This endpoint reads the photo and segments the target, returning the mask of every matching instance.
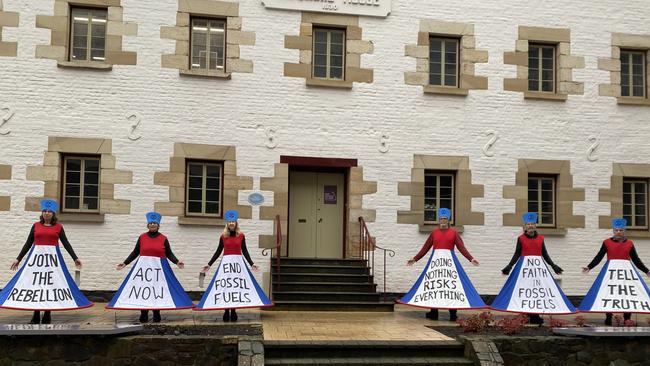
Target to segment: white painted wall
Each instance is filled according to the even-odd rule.
[[[374,84],[356,84],[352,90],[306,88],[302,79],[283,77],[283,62],[297,62],[299,51],[283,49],[284,36],[299,33],[300,12],[266,10],[258,0],[240,2],[243,30],[256,32],[256,46],[241,48],[241,58],[254,60],[254,74],[236,74],[230,81],[180,77],[177,70],[160,68],[160,54],[173,53],[174,41],[160,39],[160,25],[175,25],[177,0],[144,1],[123,0],[125,20],[139,23],[138,37],[124,38],[124,50],[138,50],[138,66],[117,66],[109,72],[57,68],[55,61],[34,58],[35,44],[49,44],[49,30],[35,28],[35,14],[52,14],[53,0],[4,0],[4,11],[20,11],[20,28],[4,28],[3,40],[18,41],[18,58],[0,57],[0,107],[10,107],[16,114],[6,126],[12,133],[0,137],[0,164],[13,164],[13,180],[0,182],[0,195],[12,195],[11,212],[0,212],[0,283],[10,280],[9,264],[20,249],[38,213],[24,212],[24,197],[42,195],[43,184],[25,180],[26,165],[41,165],[48,135],[111,138],[118,169],[133,170],[133,185],[115,187],[116,198],[132,200],[132,215],[107,215],[104,224],[66,224],[66,231],[84,266],[82,289],[116,289],[126,272],[116,272],[113,266],[127,256],[145,225],[144,214],[153,208],[153,201],[167,201],[167,187],[153,185],[154,171],[166,171],[174,142],[236,144],[239,174],[254,177],[255,190],[259,188],[259,177],[270,176],[280,155],[322,156],[358,159],[367,180],[378,181],[378,193],[364,198],[364,208],[377,209],[377,222],[369,224],[380,245],[398,251],[390,260],[388,291],[406,292],[424,264],[406,268],[405,261],[416,253],[426,238],[414,225],[396,225],[396,211],[409,209],[409,198],[397,196],[397,181],[409,181],[413,154],[469,155],[474,183],[485,185],[485,198],[473,199],[473,210],[485,212],[485,226],[466,226],[463,237],[471,253],[483,263],[479,268],[465,266],[480,293],[495,294],[505,279],[499,271],[510,260],[519,228],[502,226],[502,213],[514,211],[514,200],[502,199],[502,186],[514,184],[518,158],[570,160],[575,187],[585,187],[586,200],[574,205],[574,214],[586,216],[586,229],[570,229],[567,236],[547,239],[549,253],[565,271],[563,286],[569,295],[583,295],[596,274],[585,276],[578,270],[592,259],[608,231],[598,229],[598,215],[609,215],[609,204],[598,202],[598,189],[609,187],[612,163],[649,162],[650,108],[618,105],[613,98],[598,97],[598,83],[609,83],[609,73],[597,69],[597,57],[611,57],[611,32],[648,33],[650,10],[645,0],[618,2],[604,0],[570,3],[554,0],[541,3],[510,0],[475,0],[443,2],[393,0],[393,11],[388,18],[360,18],[364,40],[373,40],[376,52],[362,57],[362,67],[374,68]],[[420,17],[474,23],[478,48],[490,51],[489,64],[477,64],[477,75],[489,76],[489,91],[472,91],[467,98],[424,95],[420,87],[404,85],[402,72],[415,70],[415,60],[404,56],[404,45],[416,43]],[[586,58],[586,69],[574,71],[574,80],[585,82],[585,96],[570,96],[566,102],[522,100],[522,94],[502,91],[503,78],[515,76],[515,66],[503,65],[502,52],[514,50],[518,25],[571,28],[573,54]],[[176,255],[187,263],[186,270],[176,272],[187,290],[198,290],[197,274],[216,248],[219,229],[177,225],[175,218],[166,217],[161,229],[169,238]],[[254,219],[241,221],[253,259],[268,271],[268,261],[257,247],[257,234],[271,232],[271,223]],[[134,142],[126,139],[131,127],[125,117],[134,113],[140,115],[142,139]],[[489,129],[500,135],[493,158],[482,155]],[[596,162],[587,161],[588,136],[596,136],[601,140]],[[276,127],[278,146],[274,149],[265,148],[264,129]],[[639,255],[650,263],[650,241],[636,240]],[[389,151],[383,154],[378,151],[381,133],[389,134]]]

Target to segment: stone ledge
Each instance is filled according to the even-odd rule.
[[[232,73],[229,73],[221,71],[206,70],[198,69],[191,69],[187,70],[181,69],[179,71],[179,75],[183,76],[196,77],[210,78],[215,79],[223,79],[230,80],[232,77]]]
[[[650,106],[650,99],[638,97],[618,97],[616,102],[620,105],[635,105],[646,106]]]
[[[306,86],[328,87],[348,89],[352,89],[353,85],[352,81],[336,80],[330,80],[311,78],[306,78]]]
[[[432,85],[424,85],[423,88],[424,93],[431,94],[449,95],[460,96],[467,96],[469,93],[469,89],[460,88],[452,87],[447,87]]]
[[[105,215],[102,213],[87,213],[67,212],[63,212],[58,215],[58,219],[62,222],[67,223],[71,222],[80,223],[103,223],[105,220]]]
[[[58,61],[56,66],[63,68],[77,68],[93,70],[104,71],[111,71],[113,66],[112,64],[105,63],[101,62],[79,61]]]
[[[216,218],[198,217],[194,217],[182,216],[178,218],[178,225],[199,226],[225,226],[225,219],[214,217]]]
[[[524,94],[524,98],[527,99],[549,100],[556,101],[566,101],[567,99],[567,94],[552,93],[548,92],[543,92],[525,91]]]
[[[568,230],[565,228],[550,228],[538,227],[537,231],[541,234],[547,236],[564,236],[567,234]]]

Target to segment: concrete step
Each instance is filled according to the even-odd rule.
[[[348,266],[330,265],[326,265],[286,264],[282,263],[280,267],[280,273],[316,273],[339,274],[352,274],[365,275],[369,274],[369,269],[364,266]],[[276,266],[272,266],[272,272],[277,273],[278,269]]]
[[[363,358],[338,358],[334,359],[330,358],[289,359],[269,359],[265,360],[265,365],[301,366],[303,365],[316,366],[339,365],[370,366],[393,366],[398,365],[421,366],[474,366],[473,362],[465,358],[443,357],[374,357],[365,357]]]
[[[282,283],[287,282],[331,282],[354,283],[358,283],[373,284],[373,277],[369,275],[359,274],[342,274],[320,273],[290,273],[280,272],[280,279]],[[278,273],[273,273],[273,284],[277,283]]]
[[[362,267],[367,267],[367,261],[362,259],[340,259],[318,258],[288,258],[282,257],[280,261],[281,261],[281,265],[287,264],[294,265],[328,265]]]
[[[274,283],[273,291],[306,291],[329,292],[339,292],[343,293],[356,292],[363,292],[372,293],[376,292],[376,284],[372,283],[353,283],[331,282],[285,282],[283,279],[281,285]]]
[[[281,291],[273,291],[273,297],[274,301],[310,301],[314,302],[327,301],[356,302],[379,302],[381,298],[381,294],[377,293],[357,292],[356,293],[352,292],[347,293],[337,292],[291,291],[285,291],[284,289]]]
[[[262,310],[269,311],[341,311],[364,312],[394,312],[394,302],[371,302],[341,301],[320,301],[316,302],[312,301],[277,301],[274,299],[274,306],[262,308]]]
[[[311,341],[307,342],[299,341],[265,341],[265,365],[401,365],[435,365],[439,366],[466,365],[473,365],[471,361],[464,358],[464,346],[459,342],[452,340],[448,341]]]

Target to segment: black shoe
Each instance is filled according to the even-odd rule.
[[[612,325],[612,314],[608,314],[610,313],[606,314],[606,317],[604,323],[605,325],[610,326]]]
[[[44,311],[44,314],[41,320],[41,324],[50,324],[51,322],[51,312],[49,311]]]
[[[225,322],[230,322],[231,318],[230,317],[230,312],[228,309],[224,311],[223,320]]]
[[[438,320],[438,310],[436,309],[432,309],[427,313],[426,312],[425,317],[432,320]]]
[[[453,322],[457,321],[458,317],[457,314],[457,310],[449,310],[450,317],[450,321]]]
[[[536,314],[530,314],[529,317],[529,323],[532,324],[540,325],[541,326],[544,322],[544,320],[540,315]]]
[[[234,308],[233,310],[232,308],[230,316],[230,320],[233,322],[236,322],[238,320],[238,316]]]
[[[161,321],[161,315],[159,310],[154,310],[153,313],[153,323],[160,323]]]
[[[30,324],[39,324],[41,319],[39,311],[34,311],[33,314],[33,316],[29,323]]]
[[[148,311],[143,310],[142,312],[141,310],[141,314],[139,318],[139,322],[142,323],[147,323],[148,321]]]

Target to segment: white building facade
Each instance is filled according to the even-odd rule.
[[[449,3],[407,0],[248,1],[172,0],[149,2],[130,0],[0,0],[0,245],[3,255],[0,282],[6,283],[13,273],[8,269],[38,217],[38,201],[44,197],[57,199],[63,205],[60,219],[83,265],[82,290],[115,290],[124,276],[113,268],[131,252],[140,233],[146,230],[144,214],[155,209],[163,214],[161,230],[169,239],[174,252],[187,266],[176,273],[187,290],[199,290],[197,275],[216,249],[226,209],[238,209],[252,259],[263,268],[258,280],[268,282],[269,259],[260,252],[275,245],[273,219],[279,214],[284,237],[282,255],[301,256],[354,257],[358,252],[358,217],[363,216],[379,246],[397,252],[388,262],[388,292],[406,292],[419,274],[424,261],[411,268],[404,264],[417,253],[435,223],[435,207],[448,206],[469,250],[482,265],[464,267],[481,294],[496,294],[506,279],[500,272],[513,254],[523,212],[538,210],[549,254],[564,270],[562,286],[568,295],[584,295],[596,274],[584,275],[579,270],[591,260],[611,231],[608,220],[625,214],[633,229],[627,231],[643,261],[650,262],[650,230],[648,220],[648,185],[650,177],[649,79],[650,9],[644,1],[619,2],[595,0],[587,4],[463,1]],[[332,207],[336,225],[323,229],[295,215],[307,201],[315,219]],[[300,192],[302,178],[313,191]],[[249,200],[252,193],[259,193],[265,200]],[[338,174],[342,183],[327,181]]]

